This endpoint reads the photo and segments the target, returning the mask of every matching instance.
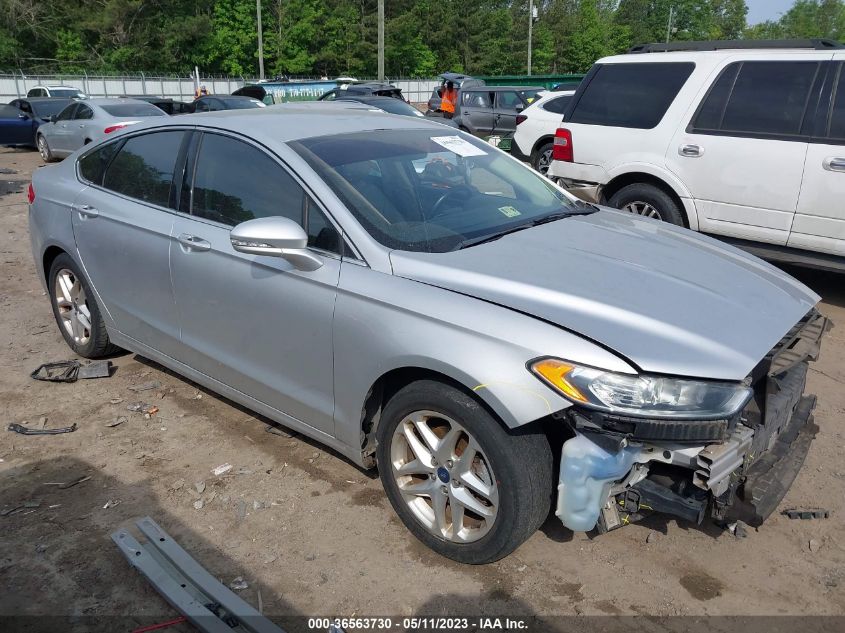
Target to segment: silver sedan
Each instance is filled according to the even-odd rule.
[[[39,127],[36,137],[36,145],[44,161],[50,162],[67,156],[83,146],[124,128],[141,122],[150,117],[158,117],[167,116],[162,110],[151,104],[136,99],[112,99],[104,98],[73,102],[48,122]]]
[[[657,511],[691,522],[743,520],[757,526],[773,511],[795,477],[817,428],[812,422],[813,397],[803,395],[809,359],[816,357],[827,323],[813,308],[819,297],[788,275],[743,252],[679,227],[582,203],[512,157],[470,135],[419,118],[390,115],[355,104],[307,103],[148,121],[86,149],[60,165],[36,171],[29,191],[31,246],[61,334],[74,352],[89,359],[129,349],[333,448],[363,468],[378,467],[387,497],[407,528],[431,549],[466,564],[491,562],[512,552],[546,520],[552,507],[563,525],[572,530],[613,530]]]

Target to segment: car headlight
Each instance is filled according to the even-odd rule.
[[[658,376],[623,374],[582,366],[558,359],[544,358],[529,364],[530,370],[537,376],[568,399],[586,407],[617,414],[643,417],[704,420],[729,418],[743,408],[753,393],[749,387],[741,383],[699,380]]]

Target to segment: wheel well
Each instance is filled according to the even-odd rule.
[[[549,142],[553,142],[555,138],[551,135],[546,135],[537,140],[532,149],[531,155],[533,156],[543,145]]]
[[[43,267],[45,280],[49,285],[49,272],[53,262],[60,254],[65,254],[64,250],[56,246],[49,246],[46,250],[43,256]]]
[[[671,197],[680,211],[684,221],[684,226],[689,227],[689,221],[687,217],[685,207],[680,198],[671,186],[659,178],[650,174],[638,172],[631,172],[616,177],[603,187],[602,192],[603,201],[607,202],[613,195],[626,186],[637,183],[645,183],[650,184],[658,188]]]

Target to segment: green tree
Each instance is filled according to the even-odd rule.
[[[630,44],[630,31],[627,26],[621,25],[613,21],[611,16],[599,10],[597,0],[581,0],[576,18],[575,31],[569,38],[568,45],[565,55],[569,68],[577,72],[586,72],[598,58],[624,51]]]

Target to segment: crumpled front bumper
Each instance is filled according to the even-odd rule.
[[[556,514],[565,526],[575,531],[608,531],[637,520],[653,512],[667,513],[699,524],[708,512],[713,519],[724,522],[741,520],[757,528],[780,504],[800,469],[818,430],[813,418],[816,396],[804,395],[809,360],[817,359],[820,340],[830,323],[814,310],[793,328],[749,377],[756,394],[746,408],[729,421],[678,422],[618,417],[571,408],[562,414],[575,435],[562,445]]]

